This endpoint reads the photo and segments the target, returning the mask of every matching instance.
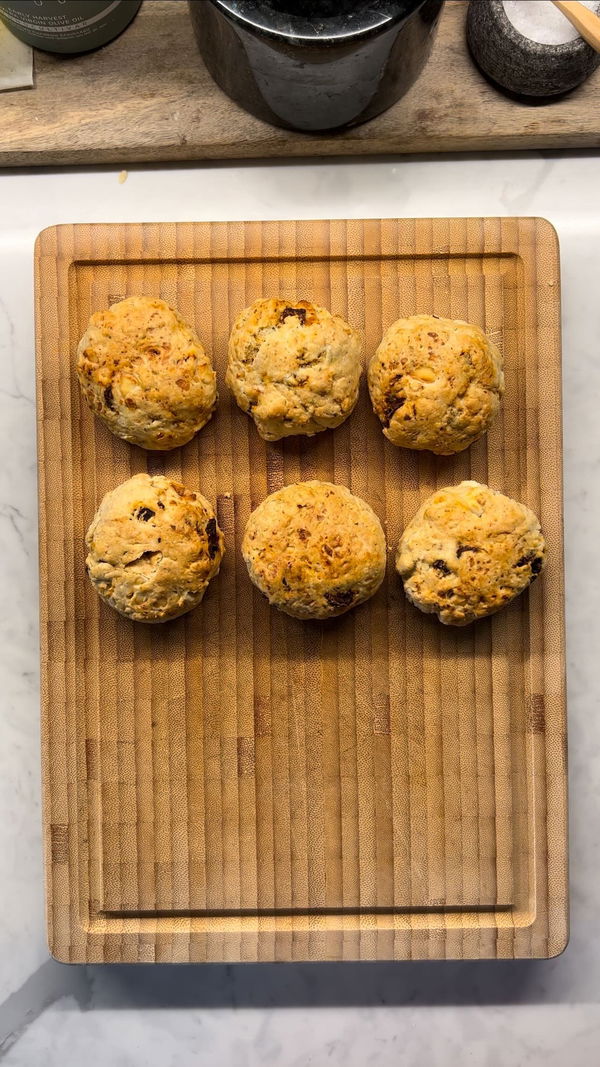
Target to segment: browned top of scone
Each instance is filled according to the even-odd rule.
[[[224,540],[211,505],[200,493],[166,477],[137,474],[105,495],[87,533],[86,540],[88,551],[86,562],[89,577],[100,596],[119,612],[137,621],[162,622],[180,615],[200,602],[211,578],[217,574],[224,551]]]
[[[185,444],[210,418],[217,401],[216,376],[210,360],[193,328],[166,302],[157,298],[140,296],[128,298],[92,315],[87,329],[78,346],[77,373],[83,394],[89,406],[117,436],[147,449],[166,450]]]
[[[241,312],[234,322],[230,336],[226,380],[240,407],[251,415],[260,435],[267,440],[277,440],[286,436],[301,434],[310,436],[339,425],[351,412],[357,401],[360,376],[362,343],[359,333],[343,319],[324,308],[303,299],[290,301],[279,298],[260,299]]]
[[[442,623],[461,626],[497,611],[526,589],[545,566],[546,547],[538,519],[528,506],[476,482],[466,481],[457,485],[439,489],[426,500],[405,530],[399,542],[396,564],[409,599],[424,612],[437,614]]]
[[[252,513],[244,535],[242,550],[252,580],[274,606],[291,615],[302,618],[326,618],[341,614],[370,597],[380,585],[385,572],[386,546],[384,534],[379,520],[369,505],[344,486],[314,480],[287,486],[271,494]]]
[[[386,332],[369,366],[368,381],[373,407],[383,426],[384,435],[395,445],[417,450],[426,449],[438,454],[453,454],[466,448],[486,432],[498,410],[504,389],[503,360],[498,349],[478,326],[458,320],[443,319],[428,315],[418,315],[394,322]]]

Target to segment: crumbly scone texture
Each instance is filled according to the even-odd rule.
[[[362,342],[359,333],[340,317],[332,314],[324,308],[303,300],[291,303],[275,298],[258,300],[237,317],[230,335],[226,381],[241,409],[251,415],[262,438],[272,441],[291,435],[313,435],[341,424],[352,411],[357,401],[361,369]]]
[[[458,485],[438,490],[427,499],[404,531],[398,546],[396,565],[409,600],[423,612],[436,614],[443,624],[462,626],[498,611],[526,589],[542,570],[546,560],[546,547],[538,519],[528,507],[477,482],[465,481]]]
[[[201,494],[165,477],[137,474],[105,495],[86,535],[87,555],[86,566],[89,577],[98,594],[112,607],[125,616],[136,621],[154,623],[167,621],[185,613],[200,603],[211,579],[218,573],[224,550],[224,540],[211,505]]]
[[[398,320],[389,327],[369,365],[368,384],[374,410],[381,422],[385,436],[396,446],[448,455],[464,450],[485,433],[498,411],[504,390],[503,359],[498,349],[478,326],[458,320],[443,319],[426,314]]]
[[[290,485],[271,494],[255,510],[250,517],[243,537],[242,551],[251,579],[273,606],[294,617],[305,619],[323,619],[341,615],[371,597],[383,582],[386,564],[386,541],[380,521],[369,505],[344,486],[316,480]]]
[[[77,354],[77,372],[82,392],[91,410],[102,419],[115,435],[135,445],[152,450],[169,450],[186,444],[209,420],[217,404],[217,387],[215,371],[194,329],[183,320],[177,312],[161,299],[139,296],[128,298],[92,315],[87,329],[79,344]]]

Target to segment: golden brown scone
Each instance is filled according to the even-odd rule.
[[[497,611],[526,589],[545,566],[545,543],[538,520],[530,508],[475,481],[465,481],[458,485],[438,490],[426,500],[402,535],[397,552],[396,567],[403,580],[406,596],[423,612],[436,614],[443,624],[463,626]]]
[[[126,299],[92,315],[87,329],[78,346],[77,373],[83,394],[91,410],[99,416],[116,436],[146,449],[169,450],[186,444],[209,420],[217,403],[216,374],[194,330],[163,300],[140,296]]]
[[[315,480],[290,485],[269,495],[250,516],[243,539],[242,552],[252,581],[274,606],[292,616],[305,619],[323,619],[341,615],[372,596],[383,582],[386,563],[386,542],[380,522],[370,506],[343,486]]]
[[[262,438],[273,441],[291,435],[313,435],[341,424],[352,411],[357,401],[361,367],[361,342],[359,333],[342,319],[323,308],[302,299],[291,304],[281,299],[265,299],[257,301],[239,315],[233,326],[229,343],[229,356],[226,380],[242,410],[250,413]]]
[[[98,594],[114,609],[133,620],[152,623],[167,621],[185,613],[200,603],[211,579],[218,573],[224,550],[224,540],[211,505],[202,495],[164,477],[138,474],[105,495],[86,535],[88,553],[86,564],[89,577]]]
[[[499,351],[479,327],[459,320],[444,319],[426,315],[419,315],[394,322],[386,332],[369,366],[368,381],[373,408],[382,423],[385,436],[395,445],[416,450],[428,450],[441,455],[449,455],[464,450],[485,433],[498,411],[504,390],[503,360]]]

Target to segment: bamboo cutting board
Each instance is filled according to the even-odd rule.
[[[275,128],[251,116],[230,100],[213,82],[196,47],[186,3],[181,0],[154,0],[144,3],[137,17],[120,37],[95,53],[64,57],[35,52],[35,88],[0,94],[0,166],[115,163],[122,167],[135,162],[236,158],[330,156],[600,147],[600,72],[573,92],[545,106],[513,100],[494,88],[477,69],[468,53],[465,36],[466,0],[446,0],[430,60],[413,88],[388,111],[365,124],[334,134],[307,134]]]
[[[567,940],[566,782],[562,551],[559,264],[555,232],[545,220],[509,218],[261,223],[61,226],[41,233],[36,250],[44,813],[49,940],[53,954],[63,961],[187,961],[543,957],[559,953]],[[265,444],[233,402],[223,382],[228,332],[235,314],[257,297],[278,294],[322,302],[364,330],[368,357],[388,325],[399,316],[426,311],[479,322],[504,348],[507,388],[503,411],[486,439],[451,459],[402,451],[385,441],[363,388],[358,408],[344,426],[311,439]],[[214,418],[190,445],[165,455],[146,453],[114,438],[81,402],[74,372],[75,348],[92,312],[125,295],[160,295],[195,323],[219,370],[221,400]],[[445,628],[408,605],[393,569],[393,552],[404,525],[431,490],[472,476],[529,504],[540,516],[549,546],[549,567],[531,591],[497,616],[461,631]],[[228,548],[223,567],[198,610],[170,624],[152,627],[132,624],[100,603],[85,576],[83,535],[103,494],[133,473],[146,470],[179,478],[215,501]],[[386,526],[390,555],[387,580],[373,600],[335,622],[299,622],[270,609],[249,583],[239,549],[247,516],[265,495],[286,483],[313,477],[343,482],[372,505]]]

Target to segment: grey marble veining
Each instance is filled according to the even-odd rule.
[[[86,172],[6,172],[0,175],[0,582],[5,602],[0,621],[0,1059],[9,1067],[105,1067],[185,1067],[192,1063],[306,1067],[328,1063],[344,1066],[472,1067],[587,1067],[597,1061],[600,1044],[600,879],[600,681],[598,675],[600,631],[596,601],[600,523],[600,371],[598,273],[600,254],[600,155],[546,155],[287,164],[135,169],[122,186],[116,178],[120,167]],[[44,226],[64,221],[492,214],[545,214],[558,228],[562,253],[570,771],[572,930],[570,946],[562,957],[549,962],[205,966],[65,967],[48,958],[44,928],[40,827],[35,426],[33,360],[32,251],[34,236]]]

